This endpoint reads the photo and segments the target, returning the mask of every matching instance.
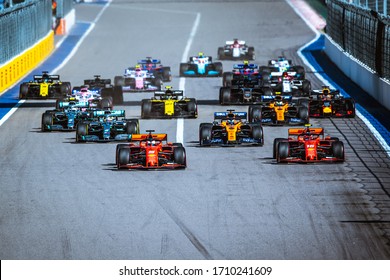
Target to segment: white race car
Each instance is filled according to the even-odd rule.
[[[226,41],[226,43],[224,47],[219,47],[218,50],[218,59],[221,60],[255,60],[255,54],[254,47],[249,47],[247,46],[245,41],[236,39],[235,39],[231,41]]]

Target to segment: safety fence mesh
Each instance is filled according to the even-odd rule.
[[[52,0],[14,0],[13,5],[5,9],[0,10],[0,65],[3,64],[24,51],[46,36],[53,26],[53,21]],[[74,7],[74,0],[56,0],[57,4],[56,13],[55,17],[62,18],[68,14]]]
[[[326,32],[343,50],[377,73],[381,77],[390,80],[390,17],[386,15],[386,10],[384,13],[377,9],[375,4],[375,9],[368,5],[358,5],[355,3],[336,0],[327,0],[326,4],[328,10]],[[383,5],[380,7],[383,9]]]

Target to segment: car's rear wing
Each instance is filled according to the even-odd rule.
[[[167,134],[132,134],[131,137],[131,141],[141,141],[146,140],[150,138],[152,138],[154,140],[162,141],[166,141],[167,139]]]
[[[215,120],[222,119],[226,119],[230,117],[233,117],[239,119],[247,119],[247,112],[236,112],[232,113],[228,112],[215,112],[214,114],[214,118]]]
[[[100,79],[88,79],[84,80],[84,85],[102,85],[111,84],[111,79],[102,79],[98,78]]]
[[[71,100],[71,101],[64,102],[66,101],[60,102],[58,103],[58,107],[59,109],[74,108],[88,108],[89,106],[89,102],[79,102],[76,100]]]
[[[164,91],[156,91],[155,93],[154,91],[154,96],[156,97],[169,96],[169,94],[168,94]],[[182,90],[173,90],[171,94],[173,96],[184,96],[184,91]]]
[[[207,62],[212,62],[212,57],[210,56],[204,56],[201,58],[200,58],[197,56],[191,56],[189,60],[190,62],[194,62],[194,60],[200,59],[204,58],[202,59],[207,59],[206,63]]]
[[[277,77],[281,77],[282,76],[284,72],[280,71],[272,71],[271,74],[271,76]],[[289,76],[293,76],[293,77],[297,75],[297,72],[295,71],[286,71]]]
[[[275,98],[276,96],[280,96],[281,97],[283,101],[289,102],[292,101],[292,95],[283,95],[270,96],[262,95],[261,97],[261,101],[264,102],[269,102],[275,100]]]
[[[59,79],[60,81],[60,75],[35,75],[33,76],[34,80],[41,80],[45,79],[54,80],[52,81],[56,80],[58,81]]]
[[[251,63],[246,65],[244,64],[235,64],[233,65],[233,69],[244,69],[245,67],[245,66],[250,69],[257,69],[258,67],[258,65],[253,63]]]
[[[141,64],[150,64],[148,63],[156,64],[160,64],[161,62],[161,60],[159,59],[141,59],[143,60],[138,60],[138,62],[136,63]]]
[[[299,135],[303,134],[309,130],[310,134],[324,135],[324,129],[322,128],[291,128],[289,129],[288,130],[288,135],[290,136],[295,135]]]
[[[99,110],[97,111],[93,111],[93,117],[125,117],[125,110]]]
[[[234,41],[226,41],[226,45],[233,45],[234,43]],[[237,42],[241,45],[245,45],[246,42],[242,40],[240,40]]]

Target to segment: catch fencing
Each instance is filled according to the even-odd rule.
[[[390,18],[387,13],[388,8],[385,1],[353,1],[327,0],[326,3],[328,8],[327,17],[326,33],[346,52],[377,73],[379,77],[390,80]]]

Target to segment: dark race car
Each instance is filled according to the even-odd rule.
[[[157,91],[151,99],[143,99],[141,105],[141,118],[145,119],[152,118],[197,118],[198,112],[196,99],[184,97],[184,94],[182,90],[173,90],[170,86],[166,86],[166,91]]]
[[[24,82],[20,85],[19,94],[19,99],[52,99],[61,98],[65,97],[71,93],[71,82],[62,82],[59,75],[49,75],[47,71],[43,71],[41,75],[34,75],[33,80],[28,82]]]
[[[138,65],[140,65],[143,70],[147,70],[156,77],[158,77],[164,82],[171,82],[172,80],[171,69],[169,66],[165,66],[161,65],[161,60],[159,59],[153,59],[149,57],[144,58],[146,59],[138,60]]]
[[[214,112],[214,123],[201,123],[199,127],[199,142],[200,146],[226,146],[249,145],[263,146],[264,142],[263,129],[260,123],[249,123],[247,120],[247,112],[235,112],[231,109],[226,112]]]
[[[319,90],[314,90],[311,92],[309,106],[309,115],[312,117],[344,117],[351,118],[355,117],[355,103],[353,99],[344,97],[341,95],[339,90],[332,90],[327,86],[323,86],[323,88]]]
[[[246,42],[242,40],[235,39],[231,41],[226,41],[226,42],[224,47],[219,47],[218,50],[218,59],[221,60],[235,60],[242,59],[251,60],[255,60],[255,51],[253,46],[247,46]]]
[[[175,143],[167,142],[167,134],[153,134],[154,130],[146,130],[147,134],[133,134],[131,138],[131,142],[127,144],[118,144],[116,150],[116,162],[118,170],[119,169],[183,169],[187,167],[186,158],[186,153],[185,149],[181,143]]]
[[[104,79],[99,76],[101,75],[95,75],[93,79],[84,79],[84,85],[73,87],[72,92],[73,95],[76,95],[84,89],[86,89],[94,95],[94,98],[101,99],[110,99],[111,101],[110,103],[114,105],[119,105],[123,104],[123,92],[122,87],[111,84],[111,79]]]
[[[284,95],[286,96],[279,95],[274,96],[262,96],[263,105],[250,105],[248,111],[248,117],[249,121],[254,122],[258,121],[262,123],[262,125],[303,125],[309,123],[308,100],[303,98],[298,99],[293,102],[292,100],[292,96]]]
[[[221,77],[223,72],[222,62],[213,62],[211,56],[206,56],[205,57],[203,53],[199,53],[198,56],[191,56],[188,62],[184,63],[180,63],[180,77]]]
[[[234,64],[233,67],[232,71],[228,71],[223,73],[222,78],[223,76],[223,83],[222,83],[224,87],[228,87],[233,85],[235,80],[236,81],[240,81],[245,79],[255,81],[258,83],[261,82],[261,83],[268,82],[268,76],[264,76],[260,73],[258,69],[258,65],[253,63],[249,63],[248,61],[244,61],[243,63],[239,64]]]
[[[125,119],[125,110],[100,110],[98,111],[92,111],[91,116],[93,120],[79,122],[76,129],[76,142],[99,142],[122,141],[129,141],[132,134],[139,133],[139,123],[137,119]]]
[[[76,100],[72,100],[67,102],[57,102],[57,108],[53,110],[49,110],[45,111],[42,115],[41,124],[41,128],[42,132],[61,131],[71,131],[75,130],[77,125],[79,121],[87,120],[90,115],[89,106],[88,102],[79,102]]]
[[[344,162],[345,158],[343,142],[336,138],[332,138],[328,136],[324,137],[324,128],[311,128],[309,125],[304,128],[290,128],[288,131],[288,138],[278,138],[274,139],[273,150],[273,158],[276,158],[278,163],[305,163],[328,162],[334,163],[337,162]]]

